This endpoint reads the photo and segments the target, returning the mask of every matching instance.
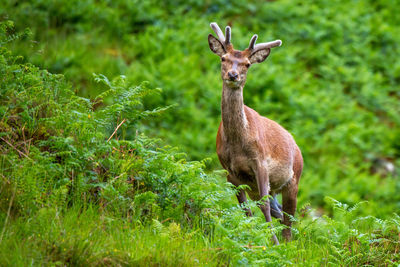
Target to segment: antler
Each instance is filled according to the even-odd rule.
[[[231,28],[228,26],[226,26],[225,31],[225,35],[224,37],[223,33],[217,23],[214,22],[210,24],[211,27],[214,31],[217,34],[218,38],[225,47],[229,45],[231,42]]]
[[[255,45],[256,41],[258,37],[257,34],[254,34],[250,41],[248,49],[252,52],[250,53],[254,53],[257,51],[264,49],[272,48],[274,47],[281,46],[282,42],[281,40],[277,40],[265,43],[262,43]]]
[[[277,40],[265,43],[261,43],[256,45],[256,41],[258,37],[257,34],[254,34],[250,41],[248,49],[253,53],[260,50],[281,46],[282,42],[281,40]],[[226,47],[231,44],[231,28],[228,26],[226,26],[225,31],[225,36],[220,28],[217,23],[213,22],[210,25],[223,45]]]

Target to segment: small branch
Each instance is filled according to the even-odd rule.
[[[115,134],[120,127],[126,120],[127,119],[123,119],[123,120],[116,128],[112,134],[108,139],[107,141],[108,143]]]
[[[15,195],[16,189],[16,188],[15,186],[13,193],[12,197],[11,197],[8,209],[6,218],[4,224],[2,232],[0,236],[0,242],[1,244],[6,228],[10,215],[11,209]]]
[[[208,248],[206,249],[201,250],[203,251],[216,250],[224,250],[224,248]]]
[[[161,220],[161,224],[162,224],[172,219],[170,218],[168,218],[166,219],[162,221]]]
[[[263,246],[256,246],[250,245],[246,245],[241,247],[252,249],[253,248],[260,248],[264,249],[267,247]]]
[[[124,175],[125,173],[125,172],[115,177],[110,181],[113,182]]]
[[[4,141],[6,143],[11,147],[17,151],[20,155],[26,157],[28,159],[33,160],[26,155],[26,154],[19,150],[9,142],[2,137],[0,137],[0,139]]]
[[[34,138],[31,138],[27,140],[25,136],[25,126],[23,126],[23,128],[21,130],[23,137],[23,142],[25,149],[25,153],[28,154],[29,154],[30,150],[30,146],[31,140]],[[29,143],[27,147],[27,145],[28,141]]]
[[[8,184],[12,184],[11,183],[8,179],[8,178],[4,176],[4,175],[0,173],[0,174],[5,180]],[[399,232],[399,236],[400,238],[400,234]],[[1,192],[1,191],[0,190],[0,192]]]
[[[253,249],[254,248],[260,248],[264,250],[266,250],[267,247],[265,246],[255,246],[248,244],[249,245],[240,246],[243,248]],[[222,248],[216,247],[218,248],[212,248],[204,249],[201,251],[214,250],[223,250],[226,248]]]

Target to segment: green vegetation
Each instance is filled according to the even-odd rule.
[[[301,1],[168,1],[72,1],[58,0],[0,1],[0,265],[31,265],[218,266],[281,266],[293,264],[303,266],[337,265],[348,266],[389,266],[398,264],[400,244],[399,190],[400,142],[399,42],[400,5],[393,1],[314,1],[306,4]],[[215,136],[219,121],[221,85],[218,59],[209,51],[206,38],[211,20],[221,25],[232,24],[232,40],[236,48],[245,48],[254,32],[262,42],[282,38],[283,46],[274,50],[266,62],[251,68],[245,88],[245,103],[291,131],[304,154],[305,166],[300,185],[299,204],[292,242],[273,247],[270,240],[271,231],[253,202],[249,203],[256,215],[248,219],[235,201],[235,189],[226,183],[215,154]],[[381,162],[395,164],[395,173],[386,171]],[[274,220],[274,231],[279,232],[282,226]]]

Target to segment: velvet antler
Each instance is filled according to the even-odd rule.
[[[226,47],[231,44],[231,29],[228,25],[225,29],[225,36],[220,28],[217,23],[214,22],[210,24],[211,28],[213,29],[221,43]]]
[[[254,34],[250,41],[248,49],[252,52],[250,53],[254,53],[260,50],[265,49],[281,46],[282,42],[281,40],[277,40],[265,43],[255,44],[258,37],[257,34]]]

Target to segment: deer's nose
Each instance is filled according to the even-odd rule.
[[[239,76],[237,72],[235,71],[229,71],[228,74],[229,79],[232,81],[237,80]]]

